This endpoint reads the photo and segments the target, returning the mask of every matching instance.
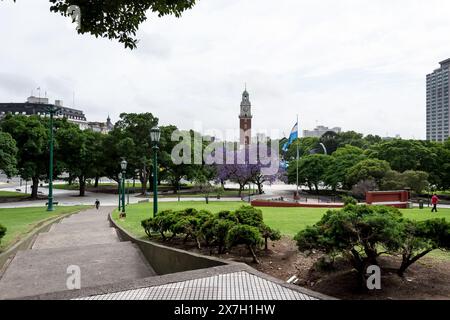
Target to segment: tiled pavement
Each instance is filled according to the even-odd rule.
[[[304,293],[287,288],[275,283],[244,271],[232,273],[215,275],[211,277],[195,279],[158,286],[141,288],[137,289],[99,295],[95,295],[83,298],[79,298],[79,300],[318,300],[316,298]]]

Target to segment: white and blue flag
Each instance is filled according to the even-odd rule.
[[[294,126],[290,134],[288,141],[284,144],[282,148],[283,152],[287,152],[290,146],[294,141],[298,139],[299,136],[298,131],[298,121]]]

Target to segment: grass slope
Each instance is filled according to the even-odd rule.
[[[77,212],[88,207],[84,206],[73,206],[71,207],[56,207],[54,212],[47,212],[46,208],[40,207],[9,209],[0,209],[0,223],[7,228],[6,234],[2,239],[0,245],[0,252],[4,251],[9,247],[19,241],[36,227],[40,223],[66,213]]]

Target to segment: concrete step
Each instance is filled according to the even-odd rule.
[[[95,222],[97,223],[87,222],[72,223],[64,224],[58,223],[52,225],[48,232],[71,232],[75,230],[79,233],[79,230],[90,231],[106,231],[110,229],[111,227],[109,222],[105,221],[106,222]]]
[[[88,222],[94,223],[108,221],[108,217],[107,216],[99,215],[97,216],[76,216],[63,219],[60,223],[64,224],[77,223],[90,223]]]
[[[114,228],[110,228],[109,230],[101,232],[79,230],[79,232],[73,231],[69,234],[62,232],[48,232],[39,234],[34,243],[31,249],[40,249],[63,248],[78,247],[99,244],[116,243],[120,241]]]
[[[84,246],[80,248],[63,248],[21,251],[17,254],[0,280],[0,299],[10,299],[67,290],[67,280],[70,276],[67,272],[68,266],[76,266],[80,267],[81,287],[85,288],[114,283],[126,280],[140,279],[156,275],[136,246],[129,242],[120,242],[105,244]]]

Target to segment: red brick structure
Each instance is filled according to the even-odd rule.
[[[261,200],[253,200],[252,202],[251,200],[251,205],[255,207],[285,207],[283,208],[290,207],[296,207],[317,208],[341,208],[345,205],[337,203],[302,203],[277,201]]]
[[[395,207],[400,208],[407,208],[410,201],[410,192],[405,190],[401,191],[382,191],[366,192],[366,203],[369,204],[386,205]]]

